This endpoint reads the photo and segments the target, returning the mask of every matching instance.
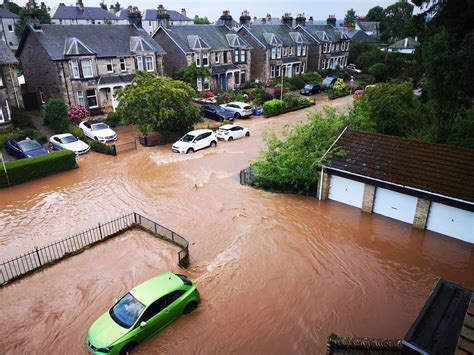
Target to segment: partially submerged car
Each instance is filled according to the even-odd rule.
[[[117,134],[106,124],[97,120],[89,120],[80,122],[79,127],[88,138],[104,143],[117,139]]]
[[[215,147],[217,144],[217,139],[213,131],[209,129],[200,129],[189,132],[172,145],[172,152],[186,154],[195,152],[195,151],[209,147]]]
[[[22,140],[8,139],[4,145],[6,150],[8,154],[13,156],[17,158],[27,158],[41,155],[50,153],[49,151],[41,145],[37,140],[32,139],[28,138]]]
[[[74,152],[78,155],[87,153],[90,149],[89,145],[78,138],[69,133],[59,134],[51,136],[49,140],[49,145],[50,149],[65,150],[70,150]]]
[[[244,137],[249,137],[250,135],[250,131],[245,127],[239,125],[227,124],[229,125],[224,125],[220,127],[219,128],[216,132],[216,137],[221,140],[230,141]]]
[[[135,287],[116,302],[114,306],[98,318],[91,326],[86,337],[86,344],[89,351],[94,354],[128,354],[132,348],[158,333],[184,314],[192,312],[198,305],[200,301],[200,296],[195,284],[184,275],[165,272]]]

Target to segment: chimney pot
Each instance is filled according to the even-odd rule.
[[[187,16],[186,9],[184,8],[181,9],[181,13],[183,16]]]

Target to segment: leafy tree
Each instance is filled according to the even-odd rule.
[[[39,7],[34,0],[33,0],[32,4],[32,8],[29,10],[26,6],[19,11],[19,19],[15,25],[15,32],[17,36],[21,38],[26,25],[28,22],[29,13],[31,12],[34,14],[41,24],[51,24],[51,18],[49,14],[50,8],[48,7],[42,2]]]
[[[197,15],[196,15],[193,21],[194,21],[194,24],[210,24],[210,22],[208,18],[206,17],[200,17]]]
[[[369,73],[374,77],[377,82],[382,82],[386,80],[387,73],[385,64],[381,63],[376,63],[369,68]]]
[[[107,6],[104,1],[105,0],[102,0],[99,4],[102,9],[107,10],[108,10],[107,7]]]
[[[203,78],[211,75],[211,74],[208,68],[202,68],[204,67],[199,68],[193,63],[186,68],[181,69],[173,71],[172,76],[173,79],[183,81],[191,85],[195,89],[197,89],[197,78]]]
[[[345,16],[344,21],[345,26],[354,26],[356,21],[357,21],[357,16],[355,11],[352,7],[350,10],[348,10]]]
[[[384,17],[384,9],[380,6],[375,6],[368,11],[367,16],[367,21],[374,22],[379,22],[383,21]]]
[[[367,42],[353,42],[350,47],[349,54],[349,62],[355,64],[363,70],[367,70],[374,64],[379,62],[383,60],[383,53],[379,50],[375,44]]]
[[[122,8],[119,2],[118,1],[114,4],[116,5],[113,5],[113,8],[116,13],[118,13]]]
[[[44,124],[52,129],[58,133],[64,133],[67,129],[71,122],[68,116],[66,104],[62,100],[58,99],[50,99],[43,107],[42,111],[44,119]]]
[[[140,71],[132,81],[131,85],[121,90],[116,94],[119,104],[117,111],[122,118],[123,123],[128,124],[137,124],[140,131],[145,134],[154,131],[168,132],[181,131],[186,131],[192,128],[194,124],[200,121],[200,111],[197,106],[190,104],[191,97],[195,94],[195,90],[188,84],[168,77],[158,77],[148,72]]]
[[[3,7],[9,11],[15,14],[19,15],[20,11],[21,11],[22,7],[17,4],[13,2],[8,1],[4,1]]]
[[[383,25],[383,30],[381,38],[385,40],[390,39],[399,39],[403,37],[405,26],[411,17],[413,12],[414,7],[406,0],[401,0],[389,6],[384,10]]]

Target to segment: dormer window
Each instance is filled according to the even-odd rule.
[[[276,49],[274,46],[271,50],[271,59],[276,59]]]
[[[155,70],[154,61],[154,57],[152,56],[146,56],[145,59],[146,70],[150,72]]]
[[[277,47],[277,57],[279,60],[282,56],[282,47]]]
[[[209,65],[209,53],[202,53],[202,63],[204,67],[208,67]]]
[[[93,77],[92,60],[90,59],[84,59],[86,60],[81,60],[81,64],[84,78],[91,78]]]

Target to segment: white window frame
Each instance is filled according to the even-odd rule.
[[[146,71],[151,72],[155,71],[154,58],[153,56],[146,56],[145,59],[145,65]]]
[[[295,67],[295,75],[299,75],[300,73],[300,64],[297,64]]]
[[[11,115],[9,103],[8,99],[9,98],[5,99],[5,107],[7,115],[6,120],[12,121],[11,120]]]
[[[272,47],[274,48],[271,48],[271,59],[276,59],[276,47]]]
[[[296,47],[292,46],[290,48],[290,55],[293,56],[295,55],[295,48]]]
[[[300,72],[302,75],[305,71],[305,64],[307,63],[303,62],[301,64],[301,68]]]
[[[328,43],[324,43],[323,49],[323,53],[327,53],[328,45]]]
[[[302,56],[306,56],[306,52],[307,48],[306,45],[303,45],[302,48]]]
[[[321,65],[322,69],[325,69],[326,63],[326,59],[322,59],[322,61]]]
[[[203,87],[202,84],[202,77],[198,77],[197,80],[196,84],[197,88],[198,89],[196,90],[201,92]]]
[[[276,70],[275,65],[271,65],[271,78],[275,78],[275,74]]]
[[[201,67],[201,58],[200,53],[195,53],[195,63],[196,67]]]
[[[90,78],[94,77],[93,67],[93,63],[91,59],[85,59],[81,60],[81,66],[84,79],[85,78]],[[88,72],[86,76],[86,70],[87,68],[90,69],[90,75]],[[86,65],[85,64],[85,63],[89,63],[89,67]]]
[[[112,59],[108,59],[107,61],[106,59],[106,69],[108,73],[112,73],[114,72],[113,65],[113,61]],[[110,71],[109,69],[109,65],[111,69]]]
[[[79,79],[80,77],[79,63],[78,60],[72,60],[70,61],[71,65],[71,73],[73,78],[75,79]]]
[[[301,56],[302,50],[301,45],[297,45],[297,51],[296,53],[298,54],[296,54],[298,57]]]
[[[87,106],[90,108],[98,108],[99,106],[99,104],[97,96],[97,91],[94,89],[88,89],[90,90],[86,90]],[[93,98],[91,97],[95,97],[96,101],[96,105],[94,106],[89,106],[89,98]],[[94,91],[94,95],[89,95],[88,96],[87,91]]]
[[[210,82],[209,77],[204,77],[203,82],[203,90],[210,90]]]
[[[202,55],[202,63],[203,67],[209,67],[209,53],[207,52],[203,52]]]
[[[288,47],[284,47],[283,50],[283,57],[287,57],[288,55],[288,51],[289,53]]]
[[[214,58],[215,64],[219,64],[220,62],[220,57],[219,52],[215,52],[214,54]]]
[[[346,51],[349,51],[350,43],[348,40],[346,43]]]
[[[125,72],[127,71],[127,67],[126,58],[120,58],[119,61],[120,65],[119,63],[120,70],[121,72]]]
[[[143,58],[142,56],[138,56],[136,57],[137,63],[137,70],[144,70],[143,63]]]
[[[242,49],[240,51],[240,61],[241,63],[245,63],[246,61],[246,51]]]
[[[238,63],[239,61],[239,51],[238,49],[234,49],[234,63]]]
[[[278,64],[275,68],[275,77],[280,77],[281,69],[279,65]]]
[[[277,59],[281,59],[282,57],[282,47],[280,46],[278,47],[277,48]]]
[[[4,85],[3,77],[0,73],[0,87],[3,87]]]
[[[80,106],[84,106],[85,107],[84,91],[80,90],[81,91],[77,91],[76,94],[77,99],[78,103]]]

